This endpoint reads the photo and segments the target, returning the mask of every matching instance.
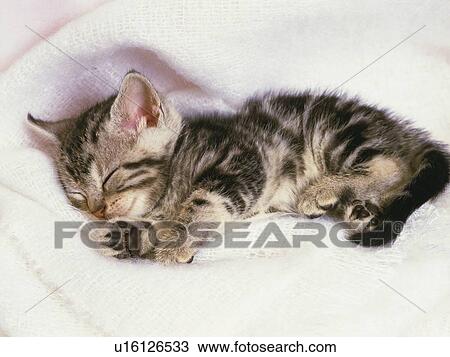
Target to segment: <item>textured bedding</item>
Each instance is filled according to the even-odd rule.
[[[166,267],[147,261],[117,261],[83,245],[77,237],[65,239],[63,249],[55,249],[54,221],[78,221],[84,218],[69,206],[58,183],[47,149],[25,126],[27,112],[48,121],[69,117],[114,93],[125,73],[133,68],[150,77],[159,91],[167,96],[183,114],[208,110],[233,111],[247,96],[268,90],[327,88],[358,95],[373,103],[379,103],[414,121],[417,126],[427,128],[437,139],[450,143],[450,29],[448,25],[449,1],[255,1],[116,1],[110,2],[68,24],[17,60],[0,78],[0,335],[289,335],[388,335],[450,335],[450,197],[448,193],[420,208],[410,219],[392,249],[337,248],[325,239],[328,248],[319,249],[307,241],[299,248],[203,249],[192,264]],[[288,240],[295,231],[294,226],[302,217],[273,215],[252,219],[250,239],[256,238],[268,221],[277,221]],[[333,221],[316,219],[329,228]]]

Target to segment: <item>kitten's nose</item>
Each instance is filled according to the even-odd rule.
[[[92,214],[96,217],[100,219],[106,218],[105,217],[105,210],[106,206],[104,202],[105,201],[99,201],[95,202],[88,203],[89,209]]]

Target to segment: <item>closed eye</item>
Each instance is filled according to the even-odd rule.
[[[108,174],[104,180],[102,184],[102,185],[103,190],[108,181],[112,176],[119,168],[119,167],[115,169]]]
[[[67,194],[70,198],[75,200],[78,201],[87,201],[87,199],[85,195],[83,193],[79,192],[72,191],[68,191]]]

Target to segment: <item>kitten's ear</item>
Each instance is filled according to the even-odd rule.
[[[73,119],[65,119],[54,122],[46,121],[39,119],[34,118],[29,112],[28,114],[27,120],[31,127],[32,127],[41,134],[50,139],[55,141],[61,142],[71,127]]]
[[[131,72],[126,75],[123,80],[118,94],[111,108],[111,117],[119,123],[120,127],[133,131],[139,132],[143,129],[149,127],[156,127],[163,114],[161,110],[161,101],[156,91],[151,84],[149,80],[142,75],[136,72]]]

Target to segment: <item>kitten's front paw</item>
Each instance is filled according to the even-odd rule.
[[[153,258],[157,261],[163,264],[188,263],[192,263],[196,251],[190,247],[190,242],[183,238],[183,234],[175,230],[171,229],[161,232],[158,236],[158,243],[153,253]]]
[[[113,257],[119,259],[124,259],[134,257],[149,258],[153,247],[150,241],[150,234],[151,224],[147,222],[139,222],[139,225],[134,225],[131,223],[124,221],[117,221],[113,223],[118,227],[113,229],[104,235],[101,240],[98,241],[101,251],[104,255]]]
[[[111,232],[105,235],[102,242],[99,242],[100,248],[101,253],[106,256],[111,257],[118,259],[126,259],[132,257],[132,253],[128,248],[126,240],[119,238],[115,237],[116,235]]]
[[[315,186],[311,186],[306,189],[300,196],[300,201],[298,207],[299,212],[305,215],[310,218],[316,218],[324,215],[327,211],[331,210],[337,206],[339,198],[336,192],[331,188],[327,187],[323,187],[319,188]]]
[[[160,263],[165,265],[172,264],[190,264],[194,259],[195,251],[187,247],[181,247],[179,248],[156,248],[154,252],[154,259]]]

